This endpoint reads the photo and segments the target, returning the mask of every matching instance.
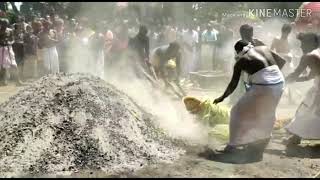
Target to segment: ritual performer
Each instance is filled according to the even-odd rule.
[[[242,41],[250,42],[252,46],[264,46],[265,44],[261,41],[253,37],[253,31],[254,31],[253,27],[247,24],[245,24],[241,26],[239,30],[241,38],[242,39],[237,42]],[[231,103],[234,103],[245,93],[246,89],[247,79],[248,74],[247,74],[244,72],[243,72],[240,78],[241,79],[239,84],[237,88],[235,93],[230,97]]]
[[[302,139],[320,139],[320,133],[319,129],[320,125],[320,64],[320,56],[319,39],[315,33],[308,33],[304,34],[300,33],[297,38],[301,41],[301,48],[303,52],[300,62],[298,66],[293,73],[290,74],[286,79],[288,83],[295,82],[300,82],[312,80],[314,79],[314,84],[312,88],[307,93],[305,98],[299,107],[292,121],[284,128],[292,135],[283,141],[287,145],[296,145],[300,144]],[[308,68],[310,68],[310,73],[306,76],[299,76]]]
[[[177,42],[173,42],[168,45],[161,46],[154,49],[151,56],[150,63],[155,73],[156,79],[162,79],[167,89],[170,85],[170,82],[174,82],[177,86],[182,96],[186,95],[179,84],[179,81],[181,69],[181,57],[180,46]]]
[[[242,40],[235,43],[235,50],[237,54],[232,79],[223,95],[220,97],[214,100],[214,103],[220,103],[226,98],[235,90],[240,79],[241,73],[243,71],[248,73],[249,86],[246,92],[231,109],[229,129],[230,134],[228,144],[222,152],[214,157],[218,160],[224,160],[225,162],[236,163],[251,161],[258,161],[263,159],[263,152],[269,141],[275,120],[276,120],[276,108],[283,92],[284,82],[284,78],[280,70],[284,64],[274,58],[269,48],[265,46],[253,47],[250,42]]]
[[[150,43],[148,35],[148,30],[146,26],[142,25],[141,25],[138,33],[135,37],[129,40],[129,46],[132,51],[134,55],[134,65],[135,71],[139,77],[141,74],[141,70],[145,71],[146,73],[151,74],[150,70],[149,57],[149,48]]]

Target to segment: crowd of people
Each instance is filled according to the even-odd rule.
[[[157,79],[163,79],[166,85],[172,80],[179,84],[179,78],[183,77],[187,78],[190,72],[201,70],[202,56],[202,51],[206,49],[211,55],[212,69],[225,69],[223,62],[216,60],[224,58],[222,50],[226,43],[231,41],[235,42],[234,49],[236,53],[234,64],[232,79],[223,95],[215,100],[214,103],[220,103],[236,90],[233,97],[237,97],[231,112],[229,143],[223,152],[228,153],[239,152],[236,147],[246,145],[249,154],[254,154],[257,159],[262,158],[262,153],[269,141],[275,118],[275,111],[284,90],[285,82],[305,81],[316,79],[314,86],[311,90],[308,97],[298,111],[294,120],[288,125],[287,129],[292,135],[286,140],[288,144],[299,144],[302,139],[319,139],[320,135],[317,129],[319,123],[318,119],[320,110],[319,86],[320,64],[319,37],[314,33],[309,32],[297,34],[297,38],[301,43],[302,56],[297,65],[293,65],[293,55],[289,44],[288,37],[292,30],[291,24],[283,24],[281,31],[281,36],[274,38],[269,48],[262,40],[255,38],[253,25],[243,24],[237,32],[222,25],[211,23],[199,26],[195,23],[188,23],[182,27],[178,27],[171,22],[166,25],[148,26],[124,21],[116,22],[103,22],[93,23],[86,18],[69,19],[52,14],[44,18],[35,18],[28,22],[21,16],[11,25],[7,19],[1,19],[0,36],[0,82],[2,86],[6,85],[9,77],[15,81],[17,85],[23,85],[20,79],[25,79],[25,62],[32,64],[27,71],[32,72],[30,77],[36,78],[46,74],[62,72],[87,72],[106,79],[109,72],[116,73],[121,70],[116,68],[122,59],[126,59],[126,66],[132,66],[138,78]],[[239,32],[241,39],[236,42],[235,38]],[[309,73],[307,67],[312,70]]]
[[[150,26],[142,25],[136,22],[120,21],[109,22],[105,21],[99,22],[92,22],[84,17],[76,19],[70,19],[66,17],[60,17],[54,14],[50,14],[43,18],[34,17],[27,22],[24,17],[20,15],[13,23],[4,18],[1,19],[1,30],[0,34],[1,50],[0,72],[1,85],[6,85],[8,80],[11,78],[19,85],[23,85],[22,80],[30,78],[37,78],[49,73],[84,71],[105,78],[105,71],[111,70],[129,49],[136,53],[140,65],[147,66],[152,66],[151,59],[154,55],[152,50],[172,43],[177,42],[184,60],[180,63],[179,76],[187,77],[189,72],[201,70],[201,50],[207,48],[211,56],[210,60],[214,70],[222,64],[215,61],[219,55],[218,50],[226,40],[233,37],[233,32],[222,25],[209,23],[199,27],[196,23],[189,23],[182,27],[178,27],[173,23],[169,22],[165,25]]]

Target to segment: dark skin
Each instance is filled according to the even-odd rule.
[[[14,37],[13,32],[12,30],[8,28],[9,24],[8,22],[4,21],[0,24],[1,25],[0,30],[0,45],[3,46],[9,46],[13,44],[14,42]],[[18,85],[22,85],[21,81],[19,76],[17,67],[13,67],[14,71],[13,74],[15,77],[17,86]],[[0,67],[0,80],[3,81],[5,76],[5,72],[6,70],[4,68]],[[2,82],[3,85],[6,85],[6,82]]]
[[[309,45],[311,44],[306,41],[301,41],[301,47],[303,51],[304,55],[302,56],[299,64],[295,71],[286,77],[286,81],[288,81],[288,83],[297,82],[302,82],[311,80],[320,75],[320,52],[316,45],[311,46]],[[312,106],[313,106],[317,105],[320,101],[320,96],[316,96],[316,97]],[[310,68],[310,72],[308,75],[300,76],[308,67]]]
[[[40,45],[41,43],[41,47],[43,47],[47,48],[55,46],[59,41],[51,37],[49,33],[50,30],[49,27],[44,27],[43,32],[40,33],[39,38],[40,36],[39,43]]]
[[[158,54],[159,60],[159,66],[153,66],[154,69],[156,73],[156,76],[160,77],[164,82],[166,86],[166,88],[170,88],[172,90],[180,97],[184,96],[185,94],[183,90],[180,86],[178,82],[179,82],[180,71],[181,67],[181,57],[180,48],[177,46],[175,46],[170,45],[166,48],[158,48],[156,51],[157,56]],[[165,66],[171,58],[172,59],[175,58],[176,62],[176,68],[172,69]],[[179,89],[180,92],[177,92],[173,86],[170,82],[171,80],[169,79],[174,79],[174,82]],[[175,73],[176,70],[176,75]]]
[[[160,67],[155,69],[157,72],[158,70],[162,77],[163,74],[164,76],[165,65],[170,59],[175,58],[176,58],[176,62],[177,68],[176,67],[177,73],[177,75],[180,76],[180,64],[181,54],[179,50],[179,48],[172,48],[169,46],[167,50],[163,53],[160,52],[159,54],[164,54],[159,56],[160,58]]]
[[[252,43],[253,46],[264,46],[265,44],[259,40],[258,39],[254,39],[253,36],[253,30],[251,31],[252,30],[248,30],[243,32],[239,35],[241,35],[241,39]]]
[[[310,44],[306,41],[301,41],[301,47],[304,55],[301,58],[300,62],[298,66],[295,70],[294,72],[287,76],[286,81],[290,83],[291,82],[295,82],[293,81],[300,82],[307,81],[312,79],[318,75],[320,75],[320,55],[317,53],[311,52],[316,49],[317,49],[317,46],[310,46]],[[310,68],[310,72],[308,75],[304,76],[300,76],[308,67]]]
[[[1,24],[0,33],[0,45],[3,46],[12,45],[14,43],[14,39],[13,32],[12,30],[7,28],[8,24],[7,23],[3,23]]]
[[[238,84],[240,79],[241,73],[243,71],[251,75],[269,66],[276,65],[278,65],[280,69],[284,66],[283,65],[279,65],[276,60],[273,53],[265,46],[260,46],[254,48],[246,53],[243,57],[238,60],[234,66],[233,75],[230,83],[222,96],[214,100],[214,104],[220,103],[221,102],[231,94],[233,93],[236,88]]]

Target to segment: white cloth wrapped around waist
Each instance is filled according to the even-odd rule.
[[[0,69],[1,67],[4,68],[10,68],[12,66],[17,66],[17,64],[15,58],[15,57],[12,46],[1,46],[0,49]]]
[[[272,67],[268,67],[260,71],[259,71],[251,76],[251,82],[255,82],[257,84],[252,84],[247,90],[246,92],[232,108],[230,115],[230,122],[229,126],[230,132],[229,141],[228,145],[236,146],[243,145],[270,138],[275,120],[276,120],[276,108],[281,98],[283,91],[284,84],[283,77],[281,73],[276,71],[276,68]]]
[[[284,81],[284,77],[282,73],[277,65],[271,65],[273,66],[269,66],[249,76],[248,80],[250,85],[274,85],[285,82]]]
[[[43,48],[43,54],[44,66],[49,72],[50,73],[59,73],[59,63],[58,54],[55,46],[53,47],[47,48]]]
[[[295,116],[292,120],[285,128],[286,130],[292,134],[294,134],[304,139],[313,140],[319,140],[320,138],[320,133],[319,129],[320,125],[320,104],[316,102],[318,101],[317,100],[320,95],[320,78],[319,76],[314,79],[314,84],[312,88],[306,93],[306,96],[303,101],[300,105],[296,112]]]

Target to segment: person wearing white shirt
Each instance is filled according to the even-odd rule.
[[[216,43],[218,39],[218,36],[219,32],[215,29],[211,26],[213,25],[208,24],[207,28],[202,34],[202,42],[207,50],[211,53],[211,55],[212,63],[213,63],[215,58],[216,52]]]
[[[182,72],[185,76],[189,74],[189,72],[192,72],[196,70],[196,50],[196,46],[199,41],[198,32],[194,30],[193,29],[191,25],[189,25],[187,30],[183,30],[182,35],[182,43],[183,47],[184,55],[183,68]]]

